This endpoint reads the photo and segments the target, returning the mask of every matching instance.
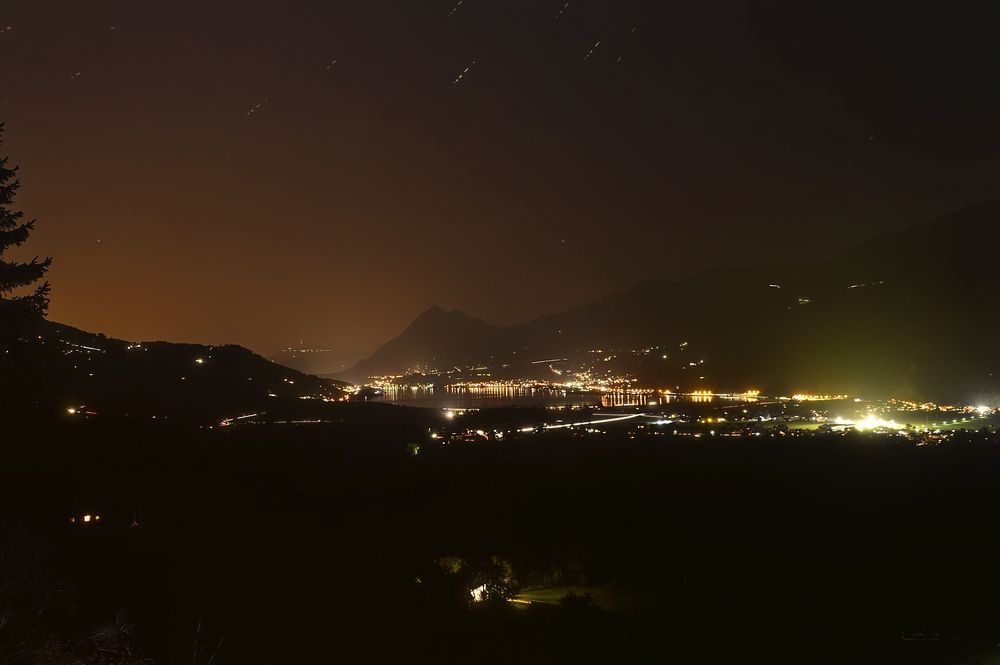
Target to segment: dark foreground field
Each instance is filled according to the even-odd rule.
[[[554,433],[501,443],[430,446],[421,412],[380,408],[376,414],[354,414],[342,424],[194,430],[87,423],[5,427],[0,452],[0,663],[128,663],[535,662],[1000,663],[1000,482],[1000,445],[983,439],[925,448],[880,438],[768,438],[717,442]],[[469,591],[482,585],[492,598],[473,604]],[[102,516],[84,525],[83,514]]]

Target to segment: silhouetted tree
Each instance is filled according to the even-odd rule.
[[[0,157],[0,342],[15,339],[23,333],[27,327],[43,318],[48,308],[50,287],[48,281],[38,285],[31,293],[15,295],[18,290],[29,288],[42,280],[51,263],[51,257],[41,261],[36,257],[29,262],[23,263],[4,260],[4,253],[12,247],[18,247],[25,243],[34,227],[35,220],[22,222],[23,212],[10,209],[21,183],[17,176],[19,167],[8,167],[8,157]],[[0,122],[0,136],[5,126]]]
[[[8,158],[0,156],[0,419],[15,414],[23,416],[26,410],[42,406],[46,385],[45,377],[51,374],[54,361],[58,361],[53,347],[34,335],[47,312],[50,288],[48,282],[41,282],[51,263],[50,257],[40,261],[37,257],[28,262],[17,262],[4,257],[8,250],[24,245],[34,227],[34,220],[22,221],[23,213],[11,208],[16,194],[21,184],[17,176],[19,167],[8,167]],[[4,127],[0,122],[0,137]]]

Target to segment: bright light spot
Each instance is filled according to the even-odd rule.
[[[77,409],[71,407],[67,409],[67,413],[71,415],[75,415],[77,413]]]
[[[858,431],[866,431],[880,429],[887,429],[898,430],[902,427],[893,420],[885,420],[873,414],[869,414],[865,419],[858,421],[854,421],[841,418],[837,418],[834,422],[838,425],[853,425]]]
[[[91,521],[92,517],[92,516],[88,514],[84,514],[86,515],[83,515],[83,522],[88,523]]]
[[[484,584],[469,591],[472,598],[473,602],[479,603],[486,599],[486,585]]]
[[[200,365],[205,363],[205,360],[202,358],[196,358],[195,361],[195,363]]]
[[[830,401],[846,399],[847,395],[817,395],[805,393],[792,395],[792,399],[796,401]]]

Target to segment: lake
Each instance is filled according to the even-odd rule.
[[[387,389],[379,401],[409,406],[432,408],[480,409],[515,406],[534,407],[556,407],[560,406],[587,407],[659,406],[680,401],[702,401],[697,397],[693,398],[662,394],[655,391],[625,391],[601,393],[589,392],[572,392],[554,388],[534,388],[514,386],[448,386],[440,388],[429,388],[403,387]],[[712,398],[703,398],[706,402]]]

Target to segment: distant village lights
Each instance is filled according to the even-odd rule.
[[[72,524],[81,523],[90,524],[98,522],[101,520],[101,516],[98,514],[85,513],[78,518],[75,516],[71,516],[68,521]]]

